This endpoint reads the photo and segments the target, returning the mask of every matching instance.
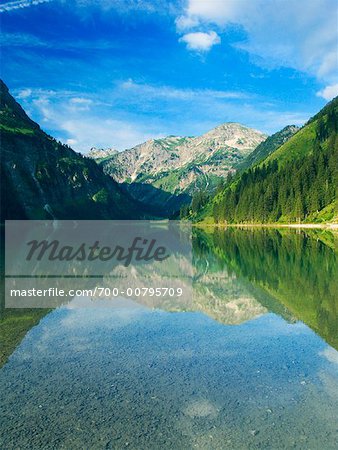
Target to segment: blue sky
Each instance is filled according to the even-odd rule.
[[[79,151],[86,152],[93,146],[123,150],[153,137],[169,135],[199,135],[226,121],[239,122],[270,134],[289,124],[302,124],[338,93],[337,0],[188,0],[184,1],[116,0],[17,0],[2,2],[0,6],[2,35],[2,62],[1,77],[32,118],[46,131]]]

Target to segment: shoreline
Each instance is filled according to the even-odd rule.
[[[206,223],[194,223],[193,226],[204,228],[209,228],[207,227],[216,228],[226,228],[230,227],[243,228],[281,228],[304,229],[323,229],[331,231],[338,231],[338,223],[318,223],[320,224],[312,223],[299,223],[301,224],[293,223],[285,224],[271,223],[263,224],[265,223],[241,224],[242,223],[236,224],[228,224],[222,223],[224,224]]]

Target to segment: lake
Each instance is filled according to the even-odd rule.
[[[206,231],[195,229],[193,241],[193,286],[191,302],[182,304],[176,299],[172,302],[149,304],[121,298],[92,305],[87,298],[76,298],[55,309],[1,310],[0,334],[2,343],[0,376],[1,424],[0,449],[209,449],[338,449],[338,235],[325,230],[247,229],[229,228]]]

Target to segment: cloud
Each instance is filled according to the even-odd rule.
[[[147,98],[168,99],[174,99],[188,101],[200,99],[201,97],[209,99],[243,99],[251,97],[247,94],[239,91],[226,91],[206,89],[175,88],[175,87],[163,85],[159,86],[148,84],[135,83],[132,79],[126,81],[121,83],[122,90],[127,90],[135,95]]]
[[[19,99],[24,99],[30,97],[32,94],[32,90],[30,89],[23,89],[18,92],[17,97]]]
[[[110,10],[114,10],[122,14],[126,14],[135,12],[156,13],[160,13],[165,14],[169,11],[176,10],[172,2],[167,2],[167,0],[100,0],[75,0],[75,4],[78,8],[87,9],[90,7],[99,8],[105,12]]]
[[[33,119],[41,124],[42,128],[59,140],[66,143],[78,151],[85,153],[93,146],[101,148],[113,147],[121,150],[134,146],[151,138],[163,137],[166,133],[158,132],[159,126],[154,127],[148,120],[144,120],[136,114],[130,115],[114,110],[112,106],[119,94],[121,87],[119,86],[111,91],[88,94],[64,90],[60,91],[28,88],[21,89],[13,93],[27,111],[29,110]],[[101,98],[105,98],[106,103],[101,102]]]
[[[111,88],[91,93],[78,91],[37,89],[26,87],[14,92],[14,96],[19,99],[26,111],[50,134],[78,151],[85,153],[92,147],[107,148],[113,147],[121,150],[132,147],[151,138],[158,138],[168,135],[199,135],[226,121],[239,122],[267,133],[272,133],[289,124],[303,124],[313,112],[284,110],[277,104],[264,102],[263,98],[242,92],[205,89],[178,88],[173,86],[163,85],[141,84],[130,79],[122,82],[118,81]],[[152,114],[156,110],[156,117]]]
[[[336,84],[327,86],[323,89],[318,92],[317,91],[317,96],[321,97],[328,101],[332,99],[338,95],[338,83]]]
[[[70,103],[75,104],[79,104],[84,105],[82,104],[88,105],[92,103],[93,103],[93,101],[89,99],[81,97],[75,97],[70,99]]]
[[[274,0],[268,1],[262,0],[216,0],[205,2],[199,0],[188,0],[184,16],[178,17],[177,22],[182,26],[188,28],[193,25],[195,31],[197,24],[205,29],[211,26],[217,26],[219,30],[223,31],[234,25],[244,30],[247,37],[236,43],[236,47],[249,53],[254,56],[259,57],[256,62],[265,66],[276,67],[284,66],[308,73],[321,81],[332,83],[337,80],[338,66],[338,58],[337,45],[338,39],[337,16],[338,12],[336,0]]]
[[[54,0],[20,0],[16,1],[10,1],[0,5],[0,13],[7,12],[5,11],[10,11],[27,7],[38,5],[42,3],[48,3]]]
[[[26,33],[11,33],[3,32],[0,36],[0,43],[1,47],[16,48],[39,49],[67,50],[75,51],[98,50],[100,51],[111,50],[119,48],[119,44],[115,41],[104,39],[98,39],[89,35],[87,39],[62,38],[55,39],[50,38],[47,40],[43,40],[32,34]]]
[[[126,148],[132,147],[140,143],[153,138],[163,137],[163,134],[155,135],[148,131],[147,126],[122,120],[107,119],[103,119],[97,116],[85,117],[81,116],[65,120],[58,115],[56,119],[58,128],[70,136],[69,140],[73,141],[73,145],[79,150],[85,153],[92,147],[105,148],[113,147],[122,150]]]
[[[187,44],[187,49],[200,52],[206,52],[210,50],[214,45],[220,44],[221,40],[215,31],[211,31],[207,33],[203,32],[196,32],[188,33],[182,36],[179,41]]]
[[[256,2],[257,4],[257,0],[227,0],[226,2],[223,0],[215,0],[208,2],[197,0],[188,0],[186,12],[186,16],[197,18],[200,20],[204,20],[222,25],[227,22],[230,21],[234,22],[239,20],[241,15],[246,15],[246,8],[253,9],[249,6]]]
[[[112,10],[122,15],[126,15],[134,13],[134,12],[151,14],[155,13],[164,15],[171,14],[177,14],[177,5],[173,2],[169,2],[166,0],[103,0],[75,0],[71,2],[67,0],[59,0],[59,3],[66,5],[67,3],[71,3],[72,12],[76,12],[86,17],[90,17],[93,10],[98,9],[105,13],[106,13]],[[45,3],[49,3],[56,0],[14,0],[12,1],[8,1],[1,5],[0,6],[0,13],[29,7]]]
[[[175,21],[176,27],[178,31],[182,31],[193,28],[194,27],[199,25],[199,21],[197,17],[187,16],[179,16]]]
[[[41,117],[42,121],[44,122],[48,122],[52,120],[53,120],[54,112],[49,100],[48,99],[43,97],[41,97],[33,99],[32,104],[35,108],[39,110]]]
[[[138,83],[130,79],[119,85],[118,91],[122,98],[127,99],[134,111],[140,112],[157,110],[159,116],[167,117],[166,122],[160,129],[168,134],[187,135],[196,135],[201,134],[226,121],[239,122],[267,133],[273,133],[290,124],[303,125],[313,113],[312,111],[300,111],[284,110],[278,104],[264,101],[262,97],[239,91],[226,91],[207,89],[198,89],[178,88],[171,86],[146,84]],[[179,121],[177,116],[179,110]]]
[[[66,144],[72,147],[73,146],[77,144],[79,142],[75,139],[69,138],[71,139],[66,139]]]
[[[2,32],[0,36],[0,43],[2,47],[47,47],[47,44],[43,42],[35,36],[31,34],[23,33],[12,33]]]
[[[74,97],[69,100],[70,109],[74,111],[88,111],[93,104],[93,100],[87,98],[81,97]]]

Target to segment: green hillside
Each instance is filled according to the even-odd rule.
[[[278,148],[290,139],[299,129],[298,126],[290,125],[277,132],[270,136],[264,141],[256,147],[256,149],[245,158],[242,162],[237,165],[237,171],[242,171],[260,162],[275,151]]]
[[[338,163],[338,96],[328,104],[289,140],[259,163],[248,169],[237,179],[220,192],[206,205],[199,218],[201,220],[231,223],[310,222],[326,222],[334,220],[337,215]]]
[[[39,126],[29,118],[21,107],[10,94],[6,85],[0,79],[1,149],[0,173],[1,185],[1,221],[8,219],[48,219],[52,218],[65,219],[126,219],[143,217],[142,207],[126,193],[122,190],[120,186],[109,177],[104,174],[102,170],[94,161],[75,152],[69,147],[58,142],[52,137],[43,132]]]

